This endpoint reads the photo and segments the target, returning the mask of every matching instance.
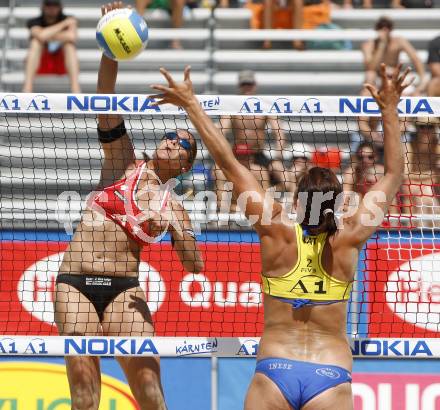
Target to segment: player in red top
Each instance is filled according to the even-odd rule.
[[[133,145],[127,133],[121,115],[98,115],[98,133],[104,154],[99,190],[90,197],[82,218],[64,255],[57,281],[55,295],[55,320],[61,335],[112,336],[133,336],[146,337],[154,335],[154,328],[143,290],[139,287],[138,272],[142,247],[159,238],[167,231],[171,233],[173,246],[186,270],[190,272],[199,272],[204,268],[187,213],[172,197],[169,180],[190,169],[197,152],[196,141],[190,133],[180,129],[165,134],[150,160],[136,161]],[[134,396],[142,409],[166,409],[160,380],[159,359],[155,357],[118,357],[117,359],[125,373]],[[72,409],[98,409],[100,397],[100,370],[98,357],[66,356],[66,363],[72,401]],[[97,93],[113,94],[119,64],[102,55],[99,71]],[[103,14],[122,6],[118,1],[103,8]]]

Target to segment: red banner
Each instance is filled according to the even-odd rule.
[[[190,274],[184,271],[175,253],[168,244],[155,244],[144,250],[141,257],[140,278],[155,324],[157,334],[164,336],[256,336],[262,333],[263,321],[259,273],[261,268],[258,244],[240,243],[208,243],[202,247],[206,269],[200,274]],[[440,330],[440,245],[421,243],[397,244],[382,248],[370,243],[367,252],[367,272],[364,284],[366,296],[361,299],[368,302],[369,337],[438,337]],[[52,305],[54,284],[63,252],[68,243],[46,242],[0,242],[0,334],[56,334]]]
[[[202,246],[206,268],[202,273],[194,274],[185,272],[175,253],[168,244],[153,244],[142,252],[139,279],[145,291],[149,307],[152,312],[157,336],[256,336],[262,333],[263,321],[260,280],[261,265],[258,244],[214,243]],[[68,243],[46,242],[15,242],[0,242],[0,334],[57,334],[54,322],[52,301],[55,281],[63,253]]]
[[[367,254],[367,272],[365,285],[367,298],[369,305],[369,337],[438,337],[440,332],[440,245],[423,243],[417,240],[411,243],[403,243],[389,244],[385,247],[368,246]]]
[[[404,374],[400,373],[392,374],[386,373],[382,374],[360,373],[353,373],[353,386],[354,406],[355,410],[435,410],[440,409],[440,376],[436,374]]]

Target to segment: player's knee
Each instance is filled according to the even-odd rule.
[[[35,37],[32,37],[30,40],[30,46],[33,47],[43,47],[44,43],[44,41],[42,41]]]
[[[158,375],[151,371],[152,372],[146,371],[148,372],[143,372],[142,376],[139,377],[136,384],[133,389],[133,393],[136,399],[140,405],[142,409],[151,409],[162,408],[161,404],[163,403],[163,396]]]
[[[76,50],[76,37],[71,36],[73,37],[67,41],[63,43],[62,47],[65,52],[74,51]]]
[[[71,387],[71,402],[72,410],[98,410],[99,406],[99,394],[92,388],[90,384],[81,383]]]
[[[29,53],[32,53],[39,52],[42,50],[44,43],[39,40],[38,39],[33,37],[33,38],[30,39],[29,48]]]

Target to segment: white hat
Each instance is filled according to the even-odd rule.
[[[240,72],[238,76],[238,83],[239,85],[246,84],[254,84],[256,83],[255,74],[252,70],[244,70]]]

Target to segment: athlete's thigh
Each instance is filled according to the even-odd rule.
[[[153,324],[151,314],[147,304],[144,291],[139,287],[132,288],[120,293],[105,309],[102,322],[103,334],[110,336],[152,336],[154,332]]]
[[[129,289],[121,293],[107,306],[102,323],[104,334],[110,336],[135,336],[146,337],[155,335],[150,311],[147,305],[144,291],[140,287]],[[159,357],[126,357],[118,356],[117,359],[126,376],[130,386],[134,394],[138,391],[146,386],[151,386],[150,394],[157,395],[161,394],[160,371]],[[158,389],[156,393],[154,389]]]
[[[245,400],[244,410],[300,410],[298,409],[294,409],[289,404],[275,383],[266,376],[260,373],[256,373],[253,378],[249,387]]]
[[[93,305],[86,297],[75,288],[65,283],[60,283],[56,285],[54,305],[55,319],[60,335],[78,335],[93,336],[102,334],[99,318]],[[71,394],[72,405],[74,406],[78,403],[87,403],[88,408],[98,408],[101,390],[101,380],[99,358],[92,356],[66,356],[65,358],[67,375]]]
[[[351,384],[347,382],[336,386],[325,391],[309,401],[306,405],[303,406],[301,410],[333,410],[336,408],[339,410],[353,410],[353,404],[352,391]]]
[[[56,285],[54,299],[54,306],[55,320],[60,335],[82,335],[91,336],[102,334],[99,318],[93,305],[84,295],[75,288],[65,283],[60,283]]]

